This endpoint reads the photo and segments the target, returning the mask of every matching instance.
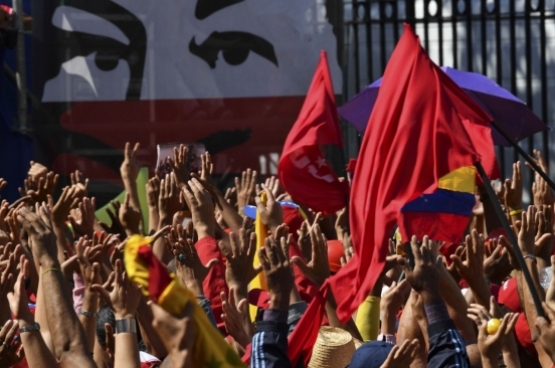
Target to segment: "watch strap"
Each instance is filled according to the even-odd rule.
[[[135,318],[125,318],[127,319],[122,319],[116,320],[116,334],[123,333],[137,333],[136,322]]]
[[[19,333],[25,333],[33,331],[40,331],[40,326],[36,321],[35,323],[22,327],[19,328]]]

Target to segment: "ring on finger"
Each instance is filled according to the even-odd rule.
[[[10,348],[10,344],[9,344],[4,341],[2,344],[2,346],[6,348],[7,349],[8,349]]]
[[[178,255],[178,259],[180,262],[184,262],[186,259],[186,258],[185,254],[181,253]]]

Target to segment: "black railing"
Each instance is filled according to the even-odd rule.
[[[555,0],[344,0],[343,62],[345,82],[344,99],[349,99],[367,85],[381,76],[390,54],[401,34],[404,22],[413,25],[433,60],[440,65],[447,65],[459,69],[485,74],[523,100],[547,124],[553,128],[555,121],[555,104],[550,103],[549,97],[555,96]],[[521,146],[531,152],[533,148],[538,148],[549,158],[549,147],[555,136],[550,132],[542,132],[521,142]],[[503,177],[511,175],[510,165],[518,159],[516,151],[509,148],[497,148],[498,157]],[[352,157],[357,151],[360,139],[350,126],[347,130],[347,154]],[[533,177],[526,171],[525,183],[530,187]],[[555,144],[552,144],[551,154],[555,153]]]

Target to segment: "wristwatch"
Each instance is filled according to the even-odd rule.
[[[122,319],[116,320],[116,334],[123,333],[137,333],[136,322],[135,318],[125,318],[127,319]]]
[[[40,327],[39,323],[36,322],[34,323],[24,327],[20,327],[19,330],[20,334],[23,333],[34,331],[40,331]]]

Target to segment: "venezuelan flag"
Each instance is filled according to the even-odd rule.
[[[124,252],[124,263],[129,279],[142,287],[143,294],[159,304],[163,309],[175,316],[179,316],[189,302],[194,304],[193,319],[197,331],[193,349],[192,363],[194,367],[209,368],[217,367],[222,368],[246,368],[237,354],[224,339],[222,335],[214,328],[203,310],[198,304],[195,295],[185,287],[180,284],[173,273],[169,274],[167,270],[153,253],[150,245],[152,238],[134,235],[127,241]]]
[[[440,178],[438,182],[438,187],[434,193],[422,195],[404,205],[399,216],[399,226],[403,241],[407,241],[415,234],[420,240],[424,235],[428,235],[430,239],[457,243],[462,241],[463,235],[468,225],[470,216],[475,203],[475,191],[476,169],[472,166],[464,166]]]

